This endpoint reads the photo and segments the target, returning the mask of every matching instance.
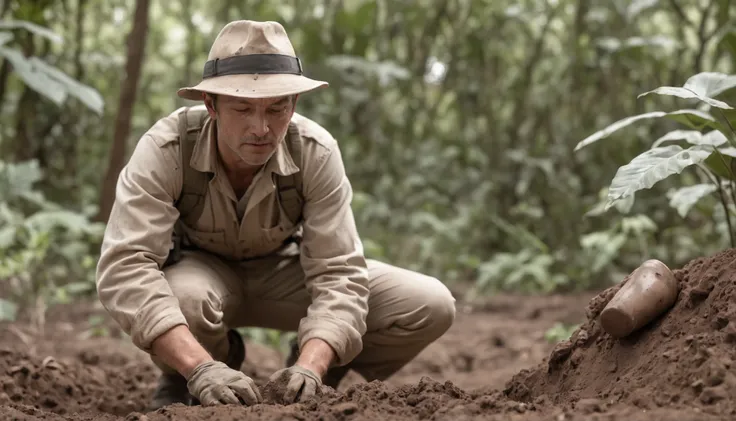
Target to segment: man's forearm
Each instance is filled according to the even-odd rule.
[[[204,362],[213,360],[213,358],[195,338],[186,326],[182,325],[178,325],[161,335],[153,342],[152,347],[153,352],[163,363],[176,370],[182,375],[186,377],[193,371],[196,366]]]
[[[307,341],[302,348],[296,364],[312,371],[319,376],[323,377],[334,361],[336,356],[335,352],[329,344],[323,340],[314,338]]]

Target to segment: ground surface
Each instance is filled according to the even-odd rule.
[[[263,404],[248,408],[232,406],[213,408],[175,406],[148,413],[143,413],[157,374],[147,358],[112,328],[108,337],[90,337],[90,314],[105,314],[87,304],[50,309],[42,338],[29,323],[0,324],[0,420],[234,420],[238,419],[333,420],[544,420],[564,421],[573,420],[707,420],[736,419],[736,379],[733,362],[736,352],[736,253],[732,249],[710,258],[698,259],[676,273],[682,289],[675,306],[658,320],[625,340],[614,340],[600,329],[596,317],[620,286],[585,296],[526,297],[500,296],[481,304],[458,304],[458,318],[452,329],[391,380],[366,384],[353,374],[338,388],[308,403],[286,406]],[[282,366],[283,356],[270,348],[247,342],[247,359],[242,369],[262,385],[272,372]],[[543,334],[557,322],[583,324],[569,340],[554,345],[546,341]]]

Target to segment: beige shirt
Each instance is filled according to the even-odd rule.
[[[173,227],[180,214],[174,205],[182,186],[182,174],[178,142],[177,111],[159,121],[142,136],[118,179],[115,202],[106,229],[97,270],[97,287],[99,298],[106,309],[139,348],[150,353],[153,340],[174,326],[187,323],[161,270],[169,252]],[[305,285],[313,300],[306,317],[299,325],[299,342],[303,343],[312,338],[321,338],[335,349],[340,365],[349,362],[362,350],[362,336],[366,330],[368,289],[367,266],[351,208],[352,191],[336,140],[317,123],[295,113],[293,118],[303,139],[302,160],[304,201],[300,258],[306,276]],[[278,205],[273,173],[285,175],[300,171],[283,142],[256,176],[244,197],[238,201],[218,158],[212,134],[215,125],[208,118],[194,148],[191,164],[195,170],[213,172],[203,212],[195,226],[184,226],[185,233],[194,245],[229,259],[237,260],[254,258],[278,251],[286,239],[300,227],[292,224]]]

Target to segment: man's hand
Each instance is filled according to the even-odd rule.
[[[310,370],[295,364],[294,366],[282,369],[274,373],[270,378],[266,390],[272,394],[276,394],[271,398],[278,402],[282,397],[285,404],[303,401],[316,395],[322,385],[321,378]]]
[[[167,365],[175,369],[187,379],[187,387],[190,393],[201,402],[203,406],[225,403],[239,404],[241,398],[246,404],[251,405],[262,401],[261,396],[253,380],[240,371],[231,369],[225,364],[214,360],[209,354],[197,341],[185,325],[180,325],[175,327],[158,337],[152,345],[154,353]]]
[[[335,358],[335,351],[325,342],[318,339],[313,339],[305,343],[297,361],[293,366],[282,369],[274,373],[265,387],[266,392],[270,398],[278,402],[288,403],[300,402],[314,396],[320,391],[322,384],[322,379]]]
[[[248,405],[254,405],[263,401],[257,386],[252,379],[240,371],[231,369],[224,363],[217,361],[208,361],[197,366],[191,373],[187,379],[187,387],[190,393],[201,402],[203,406],[223,404],[238,404],[242,402]]]

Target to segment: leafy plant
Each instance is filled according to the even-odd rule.
[[[87,215],[60,208],[33,188],[42,177],[36,161],[13,164],[0,161],[0,281],[3,301],[0,317],[13,320],[19,311],[27,311],[39,329],[43,327],[45,307],[51,301],[67,301],[70,295],[93,291],[95,259],[92,246],[99,242],[104,228],[104,224],[92,223]]]
[[[0,21],[0,55],[12,64],[14,72],[32,89],[58,105],[63,105],[69,96],[75,97],[89,108],[99,114],[103,114],[104,100],[98,91],[91,87],[75,80],[58,68],[37,57],[26,57],[20,49],[8,47],[6,44],[10,43],[14,38],[13,33],[6,30],[22,28],[56,43],[63,43],[62,38],[48,29],[28,21]]]
[[[656,184],[693,166],[699,169],[707,182],[684,186],[678,190],[669,193],[669,203],[683,218],[700,199],[717,192],[724,211],[730,234],[731,245],[736,246],[731,218],[736,198],[736,167],[733,162],[736,157],[736,133],[733,128],[735,121],[732,105],[715,98],[736,87],[736,76],[714,72],[703,72],[690,77],[682,87],[665,86],[640,94],[639,98],[653,94],[671,96],[696,101],[701,109],[684,109],[671,112],[658,111],[645,113],[620,120],[580,141],[575,147],[576,151],[607,137],[615,132],[640,120],[648,119],[667,118],[688,126],[691,130],[673,130],[656,140],[650,148],[619,168],[610,184],[604,210],[607,210],[618,202],[627,200],[633,203],[635,193],[651,188]]]

